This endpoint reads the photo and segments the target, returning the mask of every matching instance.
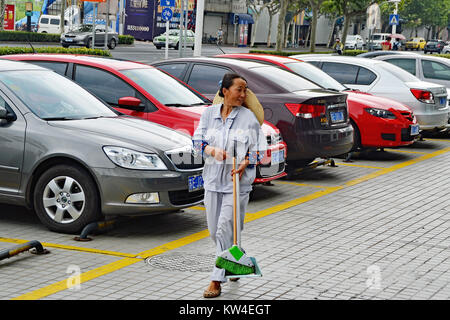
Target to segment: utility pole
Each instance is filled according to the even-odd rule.
[[[392,0],[389,2],[394,2],[395,4],[394,15],[397,15],[398,11],[398,2],[399,4],[400,0]],[[397,25],[394,24],[392,27],[392,34],[396,34]]]
[[[197,0],[196,14],[195,31],[194,55],[195,56],[201,56],[202,48],[203,28],[204,8],[204,4],[205,0]]]
[[[119,14],[119,34],[122,35],[124,34],[125,15],[124,5],[125,1],[126,0],[118,0],[120,1]]]
[[[184,1],[186,0],[181,0],[180,7],[180,12],[179,31],[179,39],[178,46],[179,56],[180,58],[183,57],[183,35],[184,17],[183,11],[184,9]]]
[[[105,31],[105,35],[104,50],[106,50],[109,48],[107,47],[108,41],[108,36],[109,22],[110,4],[110,0],[107,0],[106,3],[106,20]]]

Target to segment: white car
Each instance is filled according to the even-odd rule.
[[[348,87],[376,95],[393,99],[403,103],[411,108],[416,116],[421,130],[430,130],[428,131],[441,130],[450,127],[449,120],[449,114],[450,110],[447,101],[447,91],[445,86],[422,81],[406,71],[394,65],[383,61],[372,59],[354,57],[310,55],[306,56],[300,55],[292,57],[309,62],[320,68],[342,84]]]
[[[365,44],[363,38],[359,35],[347,35],[346,41],[345,44],[345,49],[350,49],[357,50],[357,49],[361,50],[364,48]]]
[[[444,54],[450,54],[450,45],[446,45],[446,47],[445,45],[441,53]]]

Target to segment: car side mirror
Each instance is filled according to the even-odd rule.
[[[145,106],[143,105],[141,100],[137,98],[128,96],[129,97],[125,97],[119,98],[118,103],[118,107],[121,108],[128,109],[136,111],[143,111],[145,108]]]
[[[3,119],[4,119],[9,122],[12,121],[16,120],[16,116],[13,114],[9,113],[7,109],[1,106],[0,107],[0,120]]]

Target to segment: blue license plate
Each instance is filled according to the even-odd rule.
[[[280,163],[284,161],[284,150],[279,150],[281,151],[272,152],[271,161],[271,163],[272,165]]]
[[[68,42],[73,42],[73,39],[71,38],[66,38],[65,41]]]
[[[202,175],[194,175],[196,176],[192,176],[188,177],[188,188],[189,192],[191,192],[199,190],[203,188],[203,180]]]
[[[446,103],[446,98],[442,97],[440,99],[440,103],[441,105],[445,105]]]
[[[340,122],[344,121],[344,115],[342,111],[337,111],[339,112],[330,112],[331,121],[334,122]]]
[[[420,134],[419,133],[419,125],[411,125],[411,136],[416,135]]]

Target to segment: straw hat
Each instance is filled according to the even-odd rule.
[[[254,93],[249,89],[247,89],[247,93],[246,98],[244,102],[244,107],[245,107],[251,110],[255,115],[260,125],[262,125],[264,120],[264,110],[262,106]],[[224,102],[224,98],[219,96],[219,91],[218,91],[215,96],[213,102],[213,104],[221,104]]]

